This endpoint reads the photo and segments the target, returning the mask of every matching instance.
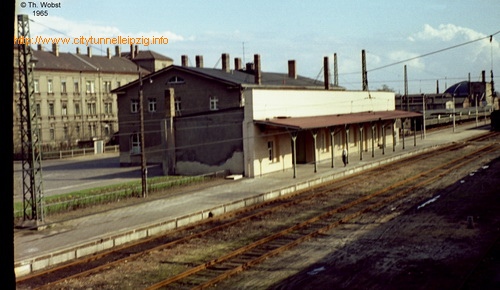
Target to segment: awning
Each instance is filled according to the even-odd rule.
[[[324,128],[342,125],[366,123],[380,121],[393,120],[403,118],[408,118],[423,117],[420,113],[397,110],[391,111],[369,112],[329,115],[306,117],[277,117],[272,119],[260,120],[254,120],[254,124],[260,124],[269,126],[280,127],[296,130],[303,130],[319,128]]]

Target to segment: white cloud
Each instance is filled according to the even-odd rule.
[[[437,29],[428,24],[425,24],[423,30],[409,37],[410,41],[423,40],[433,40],[450,41],[455,39],[472,40],[478,39],[486,36],[485,34],[475,31],[469,28],[462,27],[451,24],[440,24]]]
[[[170,31],[152,31],[133,33],[125,32],[116,27],[107,25],[101,25],[96,23],[88,22],[83,23],[70,20],[60,17],[54,16],[40,21],[33,21],[30,25],[31,33],[31,37],[39,36],[46,37],[69,37],[73,38],[82,36],[85,37],[116,37],[120,36],[125,37],[166,37],[171,42],[194,40],[194,37],[185,37]]]

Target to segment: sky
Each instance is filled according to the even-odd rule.
[[[119,0],[68,0],[52,1],[54,8],[41,8],[41,2],[16,1],[16,14],[27,14],[30,18],[30,37],[86,37],[168,37],[168,44],[139,45],[139,49],[151,50],[172,58],[175,65],[180,65],[182,55],[188,55],[190,65],[195,66],[195,55],[203,55],[204,67],[221,68],[221,53],[229,53],[231,58],[240,57],[244,63],[253,62],[253,54],[260,54],[262,71],[286,73],[288,60],[296,60],[299,75],[323,81],[323,58],[329,56],[331,80],[333,77],[333,55],[337,54],[338,77],[339,85],[351,90],[360,90],[362,86],[362,50],[366,51],[366,63],[369,90],[376,90],[386,86],[398,93],[404,93],[404,69],[406,65],[408,93],[435,93],[438,85],[440,93],[455,83],[466,80],[481,81],[481,71],[486,71],[486,81],[492,80],[489,73],[493,70],[495,83],[500,85],[500,0],[422,0],[416,1],[396,0],[276,1],[246,0],[178,1],[163,0],[139,1]],[[75,53],[77,47],[86,52],[86,45],[61,45],[59,51]],[[105,55],[107,46],[114,52],[114,45],[93,45],[93,54]],[[121,45],[121,51],[129,51],[129,45]],[[52,45],[44,45],[45,49],[50,50]]]

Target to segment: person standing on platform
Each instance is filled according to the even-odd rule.
[[[345,147],[342,152],[342,160],[344,164],[344,166],[346,166],[348,162],[347,161],[347,150]]]

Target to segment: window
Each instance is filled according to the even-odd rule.
[[[149,112],[156,112],[157,105],[156,98],[149,98],[148,101],[148,108]]]
[[[96,127],[95,124],[89,124],[88,127],[89,132],[90,136],[90,137],[94,137],[95,135],[95,131]]]
[[[111,81],[104,81],[103,84],[103,88],[105,93],[110,93],[111,89]]]
[[[110,102],[105,102],[104,105],[104,112],[107,114],[111,114],[112,112],[112,103]]]
[[[68,115],[67,114],[67,105],[66,103],[62,103],[61,110],[61,114],[64,116]]]
[[[130,138],[131,145],[131,149],[130,153],[133,154],[137,154],[141,153],[140,135],[141,134],[135,133],[137,134],[132,134]]]
[[[322,152],[328,152],[329,150],[329,139],[327,135],[327,132],[323,131],[321,131],[318,136],[319,138],[318,143]]]
[[[35,111],[36,115],[40,117],[41,115],[41,108],[40,103],[36,103],[35,107]]]
[[[96,109],[96,103],[94,102],[90,102],[88,103],[87,104],[87,114],[90,115],[95,115],[97,114]]]
[[[64,125],[63,130],[63,137],[64,139],[68,139],[68,126],[66,125]]]
[[[177,76],[172,76],[174,77],[171,77],[167,83],[167,84],[171,85],[184,84],[185,82],[186,81],[182,78]]]
[[[66,94],[67,92],[67,87],[66,82],[65,80],[61,80],[61,92],[62,94]]]
[[[34,80],[34,93],[40,93],[39,86],[39,82],[38,80]]]
[[[274,153],[275,155],[274,148],[274,142],[272,141],[268,141],[267,145],[268,149],[268,158],[270,162],[273,162],[274,160]]]
[[[51,125],[49,132],[50,136],[50,140],[53,140],[51,141],[55,140],[55,132],[54,125]]]
[[[81,137],[81,134],[80,125],[77,124],[75,127],[75,132],[77,137]]]
[[[180,115],[181,113],[181,99],[179,98],[175,98],[175,110],[176,114]]]
[[[74,92],[74,93],[79,94],[80,92],[79,86],[79,82],[77,81],[74,82],[74,88],[73,86]]]
[[[119,81],[117,81],[117,88],[121,86],[121,82]]]
[[[93,81],[86,81],[86,92],[87,94],[91,94],[95,93],[95,82]]]
[[[132,99],[131,102],[131,113],[138,113],[139,109],[139,100],[137,99]]]
[[[54,93],[53,90],[53,81],[49,79],[47,82],[47,92],[50,94]]]
[[[54,105],[53,103],[49,103],[48,106],[48,110],[49,116],[54,116]]]
[[[209,104],[210,110],[218,110],[218,98],[215,96],[210,96],[210,99]]]
[[[110,134],[110,129],[111,131],[110,126],[111,125],[106,124],[104,127],[104,132],[105,136],[109,136]]]
[[[80,109],[80,105],[79,103],[75,103],[75,115],[80,115],[81,113]]]
[[[20,93],[21,91],[21,83],[18,81],[16,81],[15,84],[15,91],[16,93]]]

